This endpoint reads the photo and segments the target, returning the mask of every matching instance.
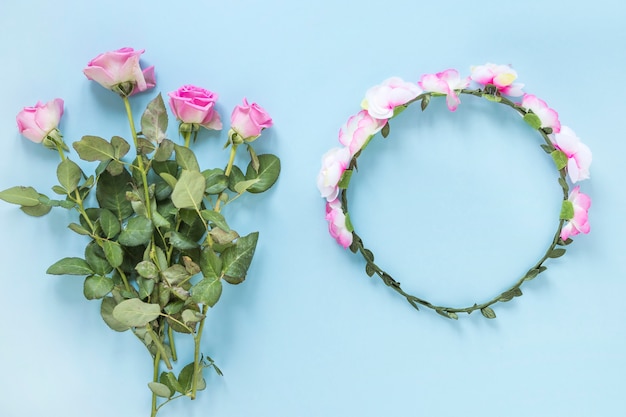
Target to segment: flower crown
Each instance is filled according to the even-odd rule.
[[[518,74],[509,65],[488,64],[471,67],[470,77],[462,78],[457,70],[450,69],[434,74],[424,74],[417,83],[407,82],[395,76],[368,90],[361,104],[362,110],[349,118],[339,131],[339,141],[342,146],[333,148],[322,157],[322,166],[317,179],[317,185],[322,197],[326,200],[326,217],[330,234],[342,246],[362,255],[366,263],[365,269],[368,276],[378,275],[384,283],[404,297],[418,311],[420,306],[427,307],[448,318],[457,319],[459,313],[469,313],[478,310],[487,318],[496,318],[495,311],[490,307],[497,302],[505,302],[522,295],[521,287],[524,282],[532,279],[548,268],[543,264],[550,258],[556,258],[564,255],[566,246],[572,242],[572,236],[591,231],[587,216],[592,200],[580,190],[580,185],[575,185],[570,191],[570,186],[588,178],[592,155],[590,149],[582,142],[571,128],[561,125],[557,112],[536,96],[522,92],[524,85],[516,82]],[[558,181],[563,193],[563,198],[557,230],[545,254],[507,290],[487,301],[462,308],[439,306],[403,291],[399,283],[375,263],[372,251],[365,248],[362,240],[355,231],[349,217],[347,192],[358,158],[377,133],[387,138],[390,131],[389,121],[413,103],[420,102],[422,111],[426,110],[432,97],[445,97],[449,111],[455,111],[461,102],[460,95],[482,97],[492,102],[508,106],[517,112],[543,139],[542,149],[551,156],[559,173]],[[522,97],[520,102],[514,102],[509,97]],[[469,88],[473,82],[476,88]]]

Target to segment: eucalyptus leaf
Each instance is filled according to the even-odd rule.
[[[72,193],[77,188],[82,175],[82,171],[78,165],[69,159],[65,159],[57,166],[57,177],[61,186],[64,187],[68,194]]]
[[[103,319],[108,326],[114,331],[123,332],[131,328],[113,317],[113,310],[117,304],[113,297],[103,297],[100,312]]]
[[[94,272],[89,265],[84,259],[75,257],[67,257],[58,261],[49,267],[46,272],[53,275],[90,275],[94,273]]]
[[[95,299],[99,299],[104,297],[111,292],[114,286],[113,281],[109,278],[99,275],[91,275],[86,278],[84,282],[83,294],[86,298],[90,300]]]
[[[95,161],[107,161],[111,159],[115,159],[115,152],[113,146],[106,140],[100,137],[87,135],[82,137],[80,141],[74,142],[73,146],[81,159],[92,162]]]
[[[191,171],[184,169],[181,174],[175,186],[171,195],[171,199],[174,205],[178,208],[193,208],[198,210],[202,201],[206,184],[204,176],[198,171]]]
[[[153,225],[151,220],[142,216],[136,216],[129,219],[127,224],[120,234],[118,239],[119,243],[125,246],[137,246],[147,244],[151,239],[153,231]]]
[[[1,199],[9,203],[15,204],[27,207],[32,206],[36,206],[40,204],[39,199],[40,195],[34,188],[30,187],[19,186],[15,186],[0,192],[0,199]]]
[[[271,154],[263,154],[258,156],[259,165],[258,170],[254,169],[252,162],[248,165],[246,173],[246,179],[250,180],[255,179],[259,179],[256,183],[247,189],[248,192],[255,193],[260,193],[265,191],[272,187],[279,177],[281,166],[279,158]]]
[[[113,317],[120,322],[131,327],[139,327],[144,326],[161,315],[161,309],[159,304],[154,304],[146,303],[137,298],[132,298],[123,301],[113,308]]]
[[[152,142],[159,144],[166,138],[166,132],[168,124],[168,120],[167,111],[161,94],[159,93],[148,105],[141,118],[141,131],[146,138]]]
[[[258,232],[254,232],[248,235],[237,239],[236,244],[226,249],[222,255],[222,269],[225,279],[230,283],[238,283],[244,280],[253,257],[256,247],[258,239]]]

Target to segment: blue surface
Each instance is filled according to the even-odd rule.
[[[61,96],[67,104],[61,127],[68,143],[85,134],[129,136],[120,100],[83,76],[81,70],[96,54],[124,46],[145,49],[144,63],[156,66],[158,91],[169,92],[188,82],[219,92],[222,119],[245,96],[267,108],[276,123],[258,143],[259,150],[278,154],[284,167],[276,188],[256,199],[246,197],[230,215],[232,225],[241,232],[260,231],[259,248],[245,284],[227,288],[206,323],[204,349],[224,371],[224,377],[208,376],[208,389],[194,402],[179,400],[161,410],[160,417],[239,416],[279,417],[432,415],[583,416],[618,415],[623,407],[626,338],[622,313],[626,287],[623,165],[626,143],[621,125],[626,109],[621,91],[626,68],[626,5],[620,0],[597,0],[590,5],[568,1],[394,2],[381,9],[378,1],[190,1],[161,6],[152,1],[60,2],[4,2],[0,7],[0,79],[3,83],[0,104],[1,168],[0,189],[29,184],[43,191],[53,185],[57,155],[18,137],[14,116],[22,107]],[[337,130],[358,107],[367,88],[394,74],[416,82],[421,74],[453,67],[468,75],[470,66],[487,62],[513,64],[527,90],[546,100],[593,151],[592,178],[580,185],[592,197],[591,234],[577,238],[565,257],[550,262],[548,271],[524,287],[524,297],[495,307],[499,318],[491,322],[476,314],[450,322],[429,311],[417,312],[380,282],[366,278],[362,262],[329,238],[315,181],[323,152],[337,144]],[[364,157],[350,194],[355,226],[383,265],[407,290],[444,303],[464,304],[482,300],[502,289],[539,258],[555,227],[559,191],[551,162],[538,147],[539,138],[508,112],[467,96],[454,115],[439,100],[424,114],[413,108],[393,121],[390,142],[375,141]],[[151,363],[144,347],[129,333],[115,334],[100,320],[99,303],[83,299],[81,277],[46,276],[46,267],[64,256],[81,256],[84,242],[65,227],[75,216],[60,210],[40,219],[29,218],[12,205],[0,204],[2,310],[0,416],[13,417],[42,415],[135,417],[149,415]],[[206,136],[198,146],[207,167],[224,163],[223,136]],[[133,100],[137,112],[155,95],[155,90]],[[169,135],[178,137],[172,122]]]

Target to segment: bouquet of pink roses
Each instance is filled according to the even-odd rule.
[[[136,127],[129,100],[132,96],[155,87],[154,66],[142,70],[139,59],[144,50],[122,49],[102,54],[91,61],[83,71],[87,78],[120,95],[127,113],[132,143],[117,135],[109,139],[87,134],[71,145],[83,161],[98,162],[94,174],[88,175],[65,154],[69,151],[58,128],[63,112],[64,101],[57,98],[47,103],[25,108],[17,115],[18,129],[23,136],[58,152],[61,160],[56,171],[58,182],[51,190],[59,197],[51,198],[31,187],[17,186],[0,192],[0,199],[20,206],[25,213],[35,217],[45,215],[55,206],[78,212],[78,221],[68,224],[72,231],[88,239],[83,257],[65,257],[49,267],[48,274],[85,276],[84,294],[87,299],[101,299],[101,315],[106,324],[115,331],[132,330],[152,355],[154,378],[147,384],[152,392],[151,417],[155,416],[162,406],[173,399],[185,396],[195,399],[197,391],[205,389],[203,369],[209,367],[222,374],[210,357],[201,354],[200,345],[207,310],[218,302],[224,282],[238,284],[244,281],[257,244],[258,232],[241,236],[228,225],[221,209],[243,194],[264,192],[276,182],[280,172],[280,160],[273,154],[257,155],[251,144],[273,123],[266,111],[255,103],[250,104],[245,100],[233,110],[226,148],[231,149],[225,168],[202,169],[190,145],[202,128],[220,130],[223,124],[215,108],[217,94],[188,84],[169,94],[170,109],[179,123],[179,131],[185,143],[181,145],[167,138],[168,115],[162,96],[158,95],[150,102],[140,119],[140,132]],[[175,341],[175,333],[188,334],[194,341],[193,360],[175,374],[171,363],[178,358]],[[243,144],[251,159],[244,171],[234,164],[236,152]]]

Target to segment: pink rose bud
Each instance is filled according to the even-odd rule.
[[[88,63],[83,72],[88,79],[98,82],[102,86],[115,92],[125,97],[141,92],[145,91],[155,86],[154,67],[152,66],[143,70],[140,66],[139,59],[144,50],[135,50],[132,48],[121,48],[121,49],[104,53],[99,55]]]
[[[243,100],[243,105],[237,105],[234,109],[231,116],[231,128],[241,136],[245,141],[250,142],[254,140],[260,135],[262,130],[272,126],[272,120],[266,111],[256,103],[248,104],[248,103],[245,97]]]
[[[219,130],[222,128],[222,123],[218,113],[215,110],[215,104],[218,98],[218,94],[202,88],[190,85],[186,85],[173,92],[168,93],[170,98],[169,103],[172,111],[175,116],[181,123],[181,131],[196,131],[200,125],[208,129]]]
[[[26,107],[18,113],[16,119],[19,131],[26,138],[36,143],[42,143],[48,136],[61,137],[57,130],[63,111],[64,100],[57,98],[45,104],[39,102],[33,107]]]

